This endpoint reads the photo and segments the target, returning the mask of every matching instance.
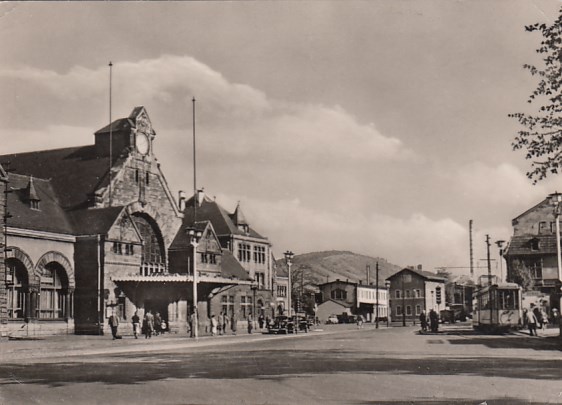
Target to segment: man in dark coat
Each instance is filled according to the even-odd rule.
[[[432,308],[429,314],[431,331],[435,333],[439,332],[438,331],[438,327],[439,319],[437,312],[433,309]]]

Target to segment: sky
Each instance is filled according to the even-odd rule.
[[[492,242],[511,238],[511,220],[556,190],[562,190],[562,178],[554,177],[535,185],[524,176],[529,167],[522,151],[513,152],[511,144],[520,125],[507,114],[537,110],[526,102],[537,83],[522,67],[524,63],[541,64],[536,51],[541,34],[525,32],[524,26],[537,22],[552,23],[560,11],[562,2],[551,0],[331,1],[263,2],[0,2],[0,134],[2,154],[93,144],[93,133],[109,122],[109,61],[112,65],[112,118],[127,117],[135,106],[145,105],[156,133],[154,150],[173,192],[193,190],[192,131],[192,98],[196,97],[197,185],[232,212],[238,201],[251,226],[271,240],[277,258],[288,249],[298,254],[326,250],[346,250],[385,259],[399,266],[422,264],[425,271],[447,266],[454,273],[469,274],[469,220],[473,220],[474,261],[477,274],[486,271],[486,234]],[[498,247],[492,244],[493,271],[498,273]]]

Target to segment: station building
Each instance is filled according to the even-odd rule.
[[[131,317],[136,312],[142,317],[146,311],[159,312],[172,331],[186,331],[188,314],[193,306],[193,259],[198,271],[198,308],[201,319],[211,311],[211,300],[217,291],[235,286],[256,287],[255,294],[271,285],[260,272],[259,266],[250,274],[232,252],[239,248],[237,242],[229,249],[223,248],[222,231],[216,233],[213,222],[197,217],[190,221],[172,195],[153,149],[156,135],[145,107],[135,107],[129,116],[115,121],[95,133],[95,143],[91,145],[0,156],[0,164],[9,163],[12,171],[7,175],[2,171],[0,180],[8,182],[7,205],[9,219],[5,228],[7,242],[5,294],[0,283],[0,322],[6,334],[14,335],[68,334],[102,334],[110,331],[106,321],[111,314],[120,315],[123,334],[131,327]],[[185,237],[186,228],[195,228],[201,232],[202,238],[195,249]],[[246,235],[249,241],[256,235]]]

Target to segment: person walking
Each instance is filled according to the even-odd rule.
[[[118,316],[113,313],[112,314],[109,318],[108,323],[111,329],[112,335],[113,340],[118,339],[118,332],[119,320]]]
[[[229,327],[230,321],[230,319],[227,312],[225,311],[224,313],[222,329],[224,334],[226,335]]]
[[[233,312],[231,319],[231,328],[233,335],[236,335],[237,330],[237,326],[238,318],[236,312]]]
[[[218,334],[221,335],[223,334],[224,320],[224,315],[222,311],[219,313],[218,320],[218,324],[217,328],[218,330]]]
[[[136,310],[132,318],[133,330],[133,332],[135,339],[138,339],[138,336],[140,332],[140,319]]]
[[[146,325],[145,330],[145,339],[149,339],[151,338],[154,331],[154,315],[150,312],[152,311],[148,311],[145,315],[145,321]]]
[[[155,335],[157,336],[161,333],[162,319],[159,312],[156,312],[154,316],[154,327]]]
[[[542,329],[543,327],[543,319],[541,311],[538,307],[533,304],[531,304],[532,312],[534,313],[536,320],[536,324],[537,328]]]
[[[210,322],[211,326],[211,334],[212,336],[216,336],[217,334],[218,323],[217,319],[213,313],[211,316]]]
[[[427,319],[427,315],[424,309],[422,311],[419,317],[421,327],[421,331],[424,332],[426,332],[428,328],[427,329],[428,324]]]
[[[248,315],[247,319],[248,323],[247,327],[248,331],[248,334],[252,334],[253,324],[253,319],[251,311]]]
[[[196,313],[197,312],[193,311],[190,316],[189,319],[190,332],[190,336],[191,338],[195,338],[196,317]]]
[[[430,322],[430,326],[431,330],[433,333],[437,333],[438,331],[439,317],[437,313],[434,309],[431,309],[429,314]]]
[[[537,333],[537,324],[538,322],[535,314],[533,309],[534,305],[535,304],[531,304],[531,310],[526,311],[526,316],[527,324],[529,331],[529,335],[532,336],[538,336]]]

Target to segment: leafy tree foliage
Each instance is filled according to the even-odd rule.
[[[527,64],[523,67],[539,79],[539,83],[528,99],[528,103],[539,103],[538,112],[534,114],[518,113],[510,114],[510,117],[516,118],[525,129],[519,131],[512,144],[514,150],[527,150],[526,159],[531,160],[531,170],[527,172],[527,176],[535,184],[551,174],[558,174],[562,167],[562,44],[562,13],[552,25],[538,23],[525,27],[528,32],[538,32],[543,35],[540,47],[535,51],[542,57],[543,65],[539,67]]]
[[[511,267],[510,282],[514,282],[518,284],[526,291],[532,290],[534,286],[534,280],[529,269],[527,267],[523,261],[516,259],[514,259]]]

